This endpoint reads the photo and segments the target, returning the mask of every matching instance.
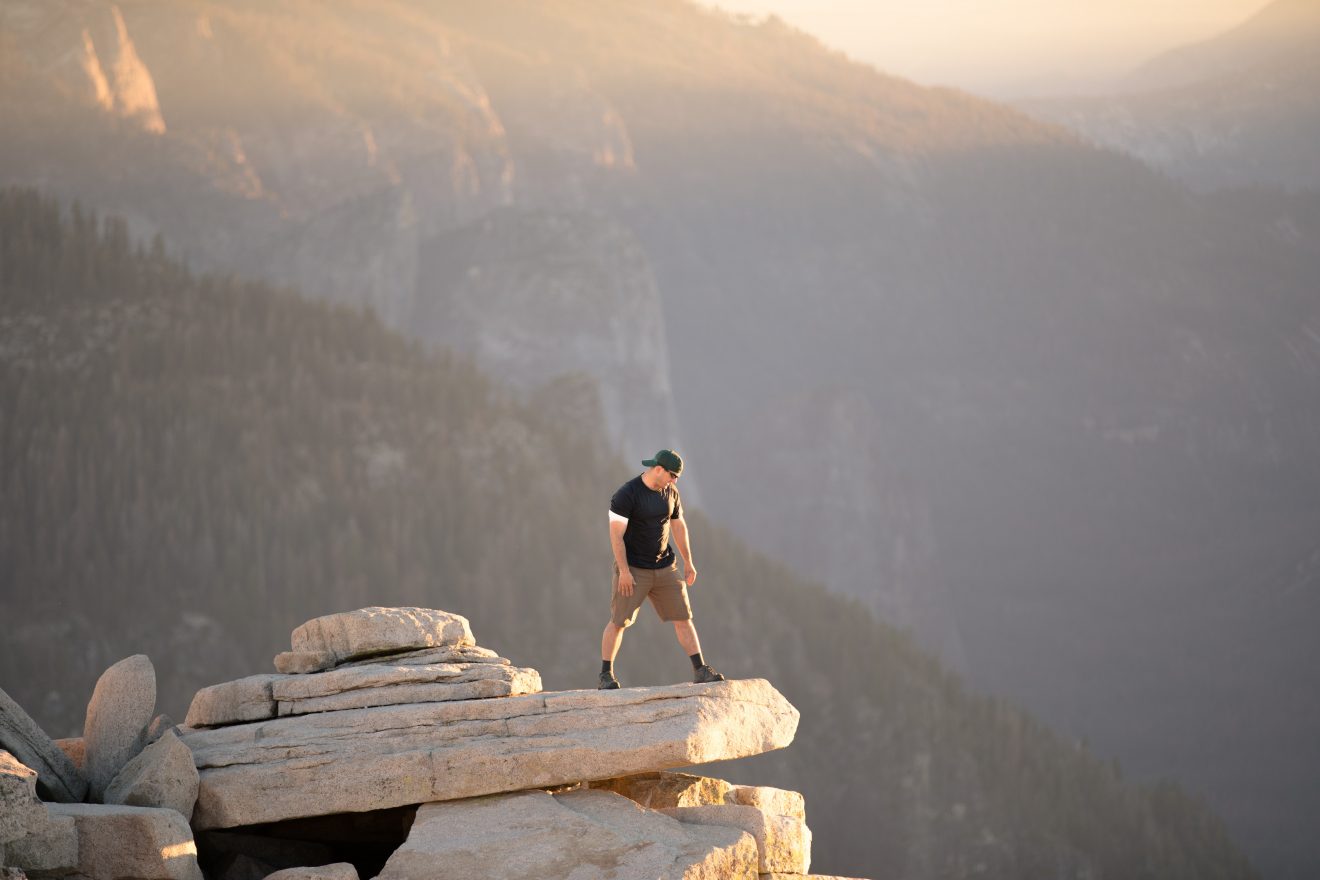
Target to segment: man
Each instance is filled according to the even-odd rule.
[[[635,621],[643,599],[649,598],[661,619],[673,623],[678,642],[689,656],[694,669],[694,684],[721,681],[726,678],[704,662],[686,590],[697,578],[676,483],[684,466],[679,454],[664,448],[642,464],[648,469],[619,488],[612,498],[609,513],[610,541],[614,558],[612,588],[611,616],[602,636],[602,666],[599,689],[619,689],[612,666],[621,644],[623,631]],[[676,558],[669,539],[671,531],[685,565],[685,580],[678,575]]]

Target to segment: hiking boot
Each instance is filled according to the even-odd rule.
[[[598,689],[618,689],[622,687],[612,672],[600,672]]]
[[[719,673],[709,665],[701,665],[694,673],[693,683],[707,683],[725,681],[725,676]]]

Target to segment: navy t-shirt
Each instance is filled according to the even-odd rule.
[[[610,511],[629,520],[623,536],[628,566],[649,569],[668,568],[674,561],[674,550],[669,544],[670,522],[682,517],[680,496],[673,483],[661,492],[647,487],[640,475],[620,486],[611,500]]]

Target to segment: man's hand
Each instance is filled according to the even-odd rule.
[[[618,586],[620,594],[625,597],[630,597],[633,593],[635,583],[633,576],[628,568],[624,568],[620,570],[618,581]]]
[[[685,565],[685,576],[686,584],[689,586],[693,585],[697,577],[697,570],[693,564],[688,561]]]

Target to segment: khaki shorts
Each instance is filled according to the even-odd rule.
[[[612,567],[611,621],[618,627],[628,627],[634,622],[643,600],[649,598],[659,617],[665,621],[691,620],[692,614],[685,584],[679,574],[676,562],[668,568],[657,570],[629,567],[634,579],[633,595],[625,597],[619,591],[619,570],[616,562]]]

